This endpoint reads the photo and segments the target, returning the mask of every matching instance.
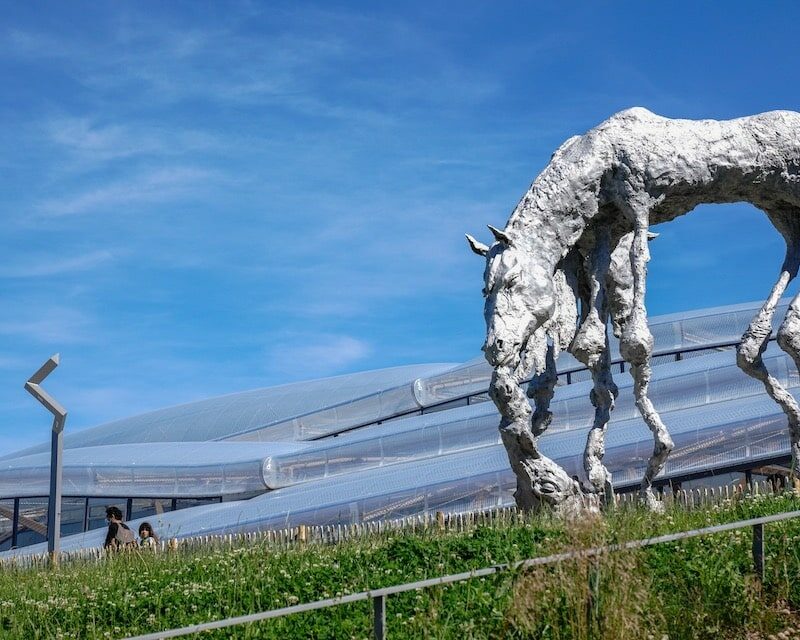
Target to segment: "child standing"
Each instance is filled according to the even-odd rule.
[[[143,522],[139,527],[140,546],[144,548],[149,548],[156,549],[158,542],[158,538],[149,522]]]

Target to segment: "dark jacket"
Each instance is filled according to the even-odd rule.
[[[135,536],[128,526],[124,523],[110,522],[108,526],[107,536],[104,543],[104,547],[109,548],[113,548],[122,547],[135,541]]]

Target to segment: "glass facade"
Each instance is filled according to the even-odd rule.
[[[17,546],[22,547],[45,541],[47,532],[47,514],[48,500],[44,497],[38,498],[24,498],[18,499],[18,509],[16,538]]]
[[[14,518],[14,509],[15,501],[10,498],[5,500],[0,500],[0,551],[5,551],[15,545],[13,526]]]
[[[131,501],[131,508],[130,519],[143,519],[154,516],[159,516],[166,512],[173,511],[176,507],[172,499],[136,498]]]

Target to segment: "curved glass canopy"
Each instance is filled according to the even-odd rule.
[[[422,376],[429,375],[453,368],[452,363],[406,366],[352,374],[290,384],[227,395],[158,410],[64,435],[64,449],[127,443],[199,442],[226,439],[235,435],[271,427],[269,441],[307,440],[302,428],[304,417],[336,407],[357,403],[364,409],[361,418],[366,422],[378,420],[396,410],[407,411],[419,408],[413,393],[413,381]],[[0,459],[41,452],[49,451],[49,444],[43,444]],[[375,399],[365,405],[360,401],[364,398]]]
[[[151,444],[137,444],[105,445],[64,450],[62,492],[65,496],[145,496],[153,498],[224,496],[265,491],[269,488],[265,481],[265,463],[276,455],[284,455],[302,450],[308,446],[300,443],[166,442],[155,447]],[[37,453],[0,462],[0,499],[48,495],[50,454]]]
[[[335,524],[397,517],[426,512],[474,509],[511,503],[515,481],[497,431],[499,417],[492,403],[484,402],[489,370],[481,359],[458,365],[427,365],[370,372],[237,394],[157,411],[72,434],[64,461],[64,494],[89,497],[218,497],[226,502],[159,514],[156,521],[162,536],[244,531],[299,524]],[[789,455],[786,418],[757,382],[739,371],[731,344],[737,340],[760,305],[741,305],[654,318],[651,323],[659,355],[655,360],[651,396],[677,444],[660,478],[677,478],[783,459]],[[592,384],[575,361],[563,354],[558,362],[559,373],[570,373],[573,384],[558,386],[552,406],[554,421],[540,441],[543,451],[580,479],[584,479],[582,452],[594,411],[588,399]],[[652,436],[635,409],[630,377],[615,365],[615,376],[620,392],[608,431],[605,461],[618,488],[637,486],[652,448]],[[0,499],[46,495],[49,455],[28,451],[0,459]],[[790,358],[772,344],[764,354],[765,365],[793,394],[800,394],[800,379]],[[102,532],[90,531],[62,539],[64,549],[101,544]],[[36,546],[5,553],[31,553]],[[252,499],[236,499],[254,492],[262,494]]]

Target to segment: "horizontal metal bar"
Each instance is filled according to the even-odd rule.
[[[742,341],[740,339],[733,341],[724,341],[704,343],[691,346],[687,346],[660,350],[656,347],[651,354],[651,358],[670,356],[676,356],[687,353],[692,353],[700,351],[713,350],[735,347]],[[588,369],[582,364],[577,366],[556,371],[559,376],[563,374],[580,372]],[[611,365],[625,363],[624,359],[620,357],[609,360]],[[768,342],[776,341],[774,337],[770,337]],[[529,381],[526,378],[523,383]]]
[[[721,341],[674,349],[656,350],[651,354],[652,358],[709,350],[738,346],[740,340],[734,341]],[[354,431],[376,424],[375,420],[371,420],[351,426],[341,430],[327,433],[311,438],[307,441],[315,441],[327,439],[333,436]],[[437,407],[486,393],[486,391],[471,392],[471,393],[455,397],[441,402],[422,406],[422,410],[436,409]],[[556,371],[559,376],[566,376],[567,384],[571,384],[571,375],[589,370],[583,365]],[[420,408],[387,416],[383,420],[419,415]],[[625,361],[621,358],[610,360],[610,364],[624,364]],[[520,381],[521,386],[531,381],[529,377]],[[317,413],[312,411],[298,417],[300,418]],[[333,407],[349,404],[353,401],[346,401]],[[264,427],[254,427],[251,431],[262,429]],[[244,431],[236,434],[237,436],[250,431]],[[773,341],[776,339],[771,337],[768,341]]]
[[[128,638],[124,640],[154,640],[177,637],[191,634],[274,618],[281,617],[296,613],[311,611],[347,603],[366,600],[372,597],[370,592],[361,592],[355,594],[286,607],[259,613],[246,615],[174,629],[157,632]]]
[[[568,559],[573,559],[593,556],[603,552],[610,552],[635,549],[707,535],[746,528],[755,525],[760,525],[782,521],[800,517],[800,511],[793,511],[780,514],[719,525],[640,540],[597,547],[540,558],[523,561],[516,565],[524,568],[546,564],[550,564]]]
[[[381,596],[385,596],[482,577],[509,570],[552,564],[568,560],[590,557],[606,552],[629,550],[701,536],[708,535],[797,518],[800,514],[800,510],[746,520],[628,542],[567,552],[505,564],[500,564],[485,568],[378,589],[365,591],[338,597],[205,623],[127,638],[126,640],[153,640],[176,637],[248,623],[360,601]]]

